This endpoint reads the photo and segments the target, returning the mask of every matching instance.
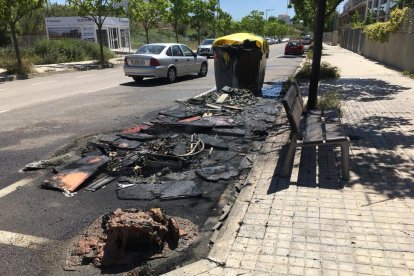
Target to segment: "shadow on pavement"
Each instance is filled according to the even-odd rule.
[[[353,78],[349,79],[341,79],[337,80],[321,81],[319,85],[319,89],[320,93],[328,92],[333,91],[337,91],[341,93],[341,98],[345,101],[351,100],[368,102],[382,100],[389,100],[394,99],[393,95],[402,91],[412,89],[410,88],[391,84],[382,80],[376,79],[362,79]],[[307,93],[307,89],[301,89],[302,91]]]
[[[278,56],[278,58],[302,58],[305,56],[303,55],[280,55],[282,56]]]
[[[140,82],[136,82],[132,80],[131,82],[127,82],[120,84],[121,86],[138,87],[151,87],[162,86],[171,84],[167,79],[161,78],[147,78]],[[188,76],[178,77],[175,83],[178,83],[187,81],[192,80],[198,78],[198,76],[196,75],[190,75]]]
[[[414,145],[414,134],[412,120],[406,119],[404,114],[410,113],[408,110],[394,110],[390,107],[381,109],[376,114],[372,111],[359,114],[355,120],[349,113],[350,123],[344,125],[345,131],[351,140],[350,165],[351,179],[347,182],[342,181],[339,176],[340,172],[340,149],[327,146],[317,150],[313,147],[303,148],[299,165],[299,171],[297,179],[297,183],[291,182],[289,178],[283,179],[278,176],[284,160],[286,145],[282,151],[267,194],[277,192],[286,189],[291,185],[332,189],[339,189],[347,187],[363,188],[370,205],[394,199],[402,199],[407,197],[414,198],[414,183],[412,159],[412,149]],[[337,81],[324,81],[320,83],[320,92],[338,91],[345,102],[350,101],[380,102],[394,99],[394,95],[412,88],[392,84],[378,79],[341,79]],[[307,94],[307,83],[301,83],[301,90]],[[372,115],[367,117],[359,116],[362,114]],[[316,170],[319,174],[317,178]]]

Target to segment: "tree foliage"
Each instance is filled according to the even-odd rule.
[[[271,37],[283,37],[287,35],[290,31],[290,29],[288,26],[288,25],[278,22],[280,21],[275,21],[271,20],[273,21],[268,21],[265,23],[264,32],[265,35]]]
[[[188,23],[190,18],[189,16],[190,6],[190,0],[169,0],[170,4],[167,20],[173,26],[175,33],[176,37],[176,41],[178,44],[178,38],[179,26]]]
[[[17,38],[17,31],[18,23],[26,16],[30,15],[37,10],[42,8],[45,3],[45,0],[0,0],[0,26],[7,26],[10,32],[11,39],[13,43],[14,48],[17,62],[17,69],[19,73],[23,73],[22,60]]]
[[[232,16],[228,13],[221,10],[219,10],[218,13],[218,15],[216,19],[216,32],[221,36],[233,33],[235,29],[235,25],[233,21]]]
[[[190,24],[192,28],[194,28],[197,34],[197,38],[198,44],[200,44],[202,31],[208,28],[212,23],[214,24],[215,13],[217,10],[217,0],[209,0],[205,1],[201,0],[191,0],[191,10],[190,17],[191,15]]]
[[[78,14],[77,12],[72,6],[68,5],[63,5],[56,3],[50,3],[48,1],[44,9],[44,13],[46,17],[57,17],[74,16],[78,16]]]
[[[294,8],[297,19],[303,20],[305,26],[308,26],[313,29],[315,25],[316,14],[317,8],[317,1],[313,0],[290,0],[290,7]],[[326,18],[333,14],[338,6],[343,0],[326,0]]]
[[[263,12],[256,10],[252,10],[250,14],[242,18],[240,22],[243,31],[256,34],[263,35],[264,33],[265,22],[264,17],[264,12]]]
[[[130,0],[129,5],[129,9],[130,17],[141,24],[145,31],[146,37],[146,43],[149,43],[149,30],[153,28],[158,27],[161,22],[166,21],[167,11],[169,4],[168,0]]]
[[[68,0],[71,7],[75,10],[78,15],[89,19],[93,21],[96,25],[98,29],[98,39],[100,47],[100,62],[103,63],[105,62],[105,58],[104,54],[102,34],[102,27],[107,16],[117,16],[123,14],[124,8],[120,4],[122,0]]]

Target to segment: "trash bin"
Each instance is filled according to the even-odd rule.
[[[247,33],[237,33],[216,39],[213,44],[213,49],[215,54],[214,63],[216,86],[218,92],[222,87],[227,86],[238,88],[250,89],[255,95],[259,95],[263,85],[267,60],[269,53],[269,46],[266,40],[259,36]]]

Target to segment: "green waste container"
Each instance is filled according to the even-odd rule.
[[[217,91],[220,91],[222,87],[227,86],[238,88],[250,89],[255,95],[259,95],[263,85],[267,60],[269,53],[269,46],[266,40],[259,36],[247,33],[237,33],[216,39],[213,44],[213,49],[215,54],[214,63],[216,87]]]

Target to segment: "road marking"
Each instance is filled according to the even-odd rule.
[[[57,82],[57,80],[53,80],[49,81],[42,82],[31,84],[32,86],[37,85],[45,84],[50,83]]]
[[[0,230],[0,243],[3,244],[11,245],[19,247],[34,249],[44,244],[49,243],[52,241],[50,240],[45,238],[22,234],[5,231]]]
[[[5,91],[7,89],[0,89],[0,91]]]
[[[0,114],[3,113],[11,111],[12,110],[0,110]]]
[[[93,76],[98,75],[96,74],[91,74],[87,75],[84,75],[76,77],[77,78],[81,78]]]
[[[85,91],[81,92],[87,94],[89,93],[92,93],[107,89],[119,86],[117,85],[112,85],[114,86],[110,86],[97,89],[93,90]]]
[[[1,198],[11,193],[28,184],[32,182],[34,180],[30,178],[26,178],[28,179],[23,179],[19,181],[15,182],[15,183],[8,186],[7,187],[0,190],[0,198]]]

